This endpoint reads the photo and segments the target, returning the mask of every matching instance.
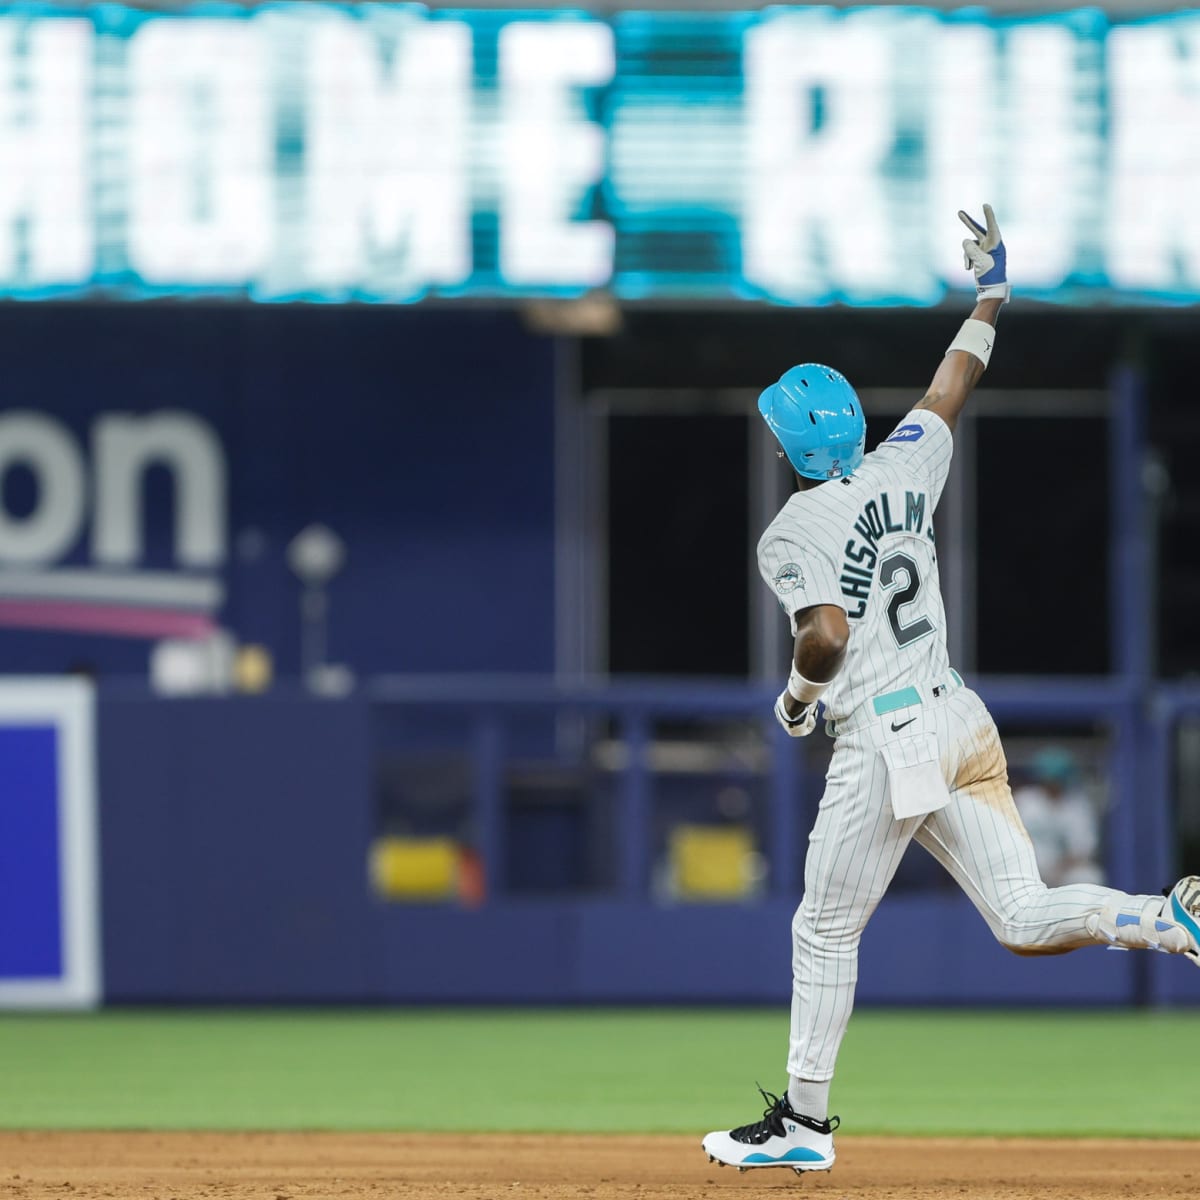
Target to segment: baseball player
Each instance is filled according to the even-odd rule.
[[[1040,879],[1033,850],[1009,791],[1005,758],[994,723],[980,699],[949,665],[932,520],[950,467],[955,421],[990,360],[1000,306],[1009,298],[1005,249],[993,211],[984,205],[984,225],[959,212],[971,235],[962,246],[977,283],[977,304],[951,343],[925,396],[875,451],[864,457],[865,423],[857,394],[841,373],[816,363],[793,367],[759,397],[759,410],[797,475],[797,489],[762,536],[758,549],[760,572],[789,616],[795,636],[791,676],[775,707],[775,717],[792,737],[809,735],[821,700],[835,746],[806,859],[803,898],[793,920],[793,980],[787,1087],[782,1097],[762,1092],[767,1107],[762,1119],[702,1139],[710,1160],[743,1168],[785,1166],[800,1172],[832,1168],[837,1117],[828,1116],[830,1083],[853,1004],[860,937],[912,838],[949,870],[1002,944],[1019,954],[1054,954],[1097,943],[1185,955],[1200,967],[1200,876],[1185,877],[1167,896],[1131,895],[1089,883],[1048,889]]]

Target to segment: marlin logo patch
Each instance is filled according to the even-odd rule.
[[[783,594],[788,594],[799,588],[805,588],[805,579],[798,564],[792,563],[786,563],[779,568],[773,578],[773,582],[777,591]]]

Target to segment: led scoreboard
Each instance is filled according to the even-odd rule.
[[[0,9],[0,295],[11,297],[216,295],[251,299],[410,302],[429,297],[573,296],[604,288],[623,299],[932,305],[964,284],[956,209],[990,200],[1001,217],[1021,294],[1059,303],[1192,301],[1200,296],[1200,13],[1118,22],[1093,9],[1019,20],[915,8],[776,8],[744,13],[620,13],[604,20],[573,12],[426,10],[418,6],[297,3],[248,8],[207,4],[166,13],[104,5],[83,9],[12,6]]]

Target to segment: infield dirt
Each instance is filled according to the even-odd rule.
[[[818,1197],[867,1197],[891,1200],[944,1196],[970,1200],[1092,1200],[1195,1197],[1200,1193],[1200,1142],[849,1138],[838,1139],[839,1161],[833,1172],[796,1177],[791,1171],[773,1169],[742,1173],[708,1164],[694,1137],[529,1135],[287,1134],[0,1132],[0,1196],[29,1200],[94,1197],[165,1200],[190,1196],[215,1200],[283,1200],[390,1197],[483,1200],[680,1200],[684,1197],[749,1200],[788,1193]]]

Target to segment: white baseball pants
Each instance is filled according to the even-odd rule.
[[[1020,954],[1058,954],[1096,941],[1084,926],[1087,916],[1110,904],[1136,911],[1156,897],[1132,896],[1089,883],[1048,889],[1039,877],[1032,844],[1019,817],[1008,785],[1006,760],[994,722],[980,698],[965,686],[926,704],[922,724],[937,734],[942,769],[951,797],[949,805],[925,816],[896,820],[889,800],[887,771],[872,727],[838,736],[806,859],[804,896],[793,920],[793,993],[788,1071],[792,1077],[816,1081],[830,1080],[853,1005],[860,937],[913,837],[942,864],[972,900],[1001,944]]]

